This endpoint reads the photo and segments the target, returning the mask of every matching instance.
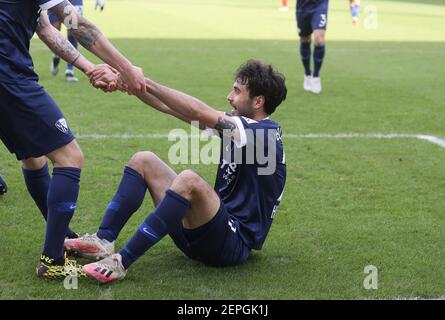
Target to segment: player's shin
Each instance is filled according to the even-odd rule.
[[[59,167],[53,169],[53,176],[49,187],[48,196],[48,211],[46,235],[45,243],[42,255],[51,258],[58,264],[62,264],[64,259],[63,256],[63,246],[65,237],[69,223],[74,213],[76,207],[79,190],[79,186],[81,170],[77,168],[67,167]]]
[[[190,206],[190,202],[172,190],[167,190],[164,198],[159,204],[155,211],[149,216],[139,228],[133,237],[120,252],[122,256],[122,263],[125,269],[126,269],[148,250],[151,247],[159,241],[182,221]]]

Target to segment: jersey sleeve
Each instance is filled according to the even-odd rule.
[[[37,0],[38,5],[39,5],[42,10],[47,10],[59,4],[65,0]]]
[[[232,138],[237,148],[241,148],[245,146],[247,144],[247,140],[246,127],[240,117],[236,116],[232,118],[235,121],[237,128],[238,133],[232,136]]]
[[[243,122],[241,117],[236,116],[232,116],[228,113],[226,111],[225,116],[230,116],[234,121],[236,125],[236,129],[234,133],[233,132],[229,135],[237,148],[241,148],[245,146],[247,143],[247,136],[245,128],[247,127]],[[222,138],[222,132],[212,128],[206,128],[205,132],[209,137],[216,136]]]

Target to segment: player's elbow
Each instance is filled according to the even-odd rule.
[[[36,31],[37,36],[38,34],[39,39],[43,41],[43,42],[47,42],[51,33],[48,27],[44,27],[46,28],[38,28]]]

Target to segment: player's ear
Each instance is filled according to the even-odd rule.
[[[254,109],[259,109],[264,107],[265,103],[265,97],[262,95],[254,97]]]

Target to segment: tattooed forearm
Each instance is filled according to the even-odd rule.
[[[74,61],[78,58],[80,54],[78,50],[74,48],[70,42],[57,30],[55,28],[49,27],[43,34],[43,31],[40,35],[41,38],[45,43],[56,55],[60,57],[64,60],[70,63],[74,63]]]
[[[53,13],[57,15],[60,20],[64,22],[65,25],[69,31],[79,42],[82,46],[88,49],[95,43],[98,38],[102,35],[98,28],[86,19],[79,15],[74,7],[66,0],[50,9]]]
[[[74,37],[78,40],[81,45],[87,49],[91,48],[91,47],[102,34],[101,33],[92,23],[87,20],[83,18],[81,18],[79,23],[79,27],[77,30],[73,29],[70,31]]]
[[[230,130],[231,134],[236,128],[236,125],[232,122],[227,120],[222,117],[218,117],[218,121],[215,127],[215,129],[221,132],[225,130]]]

